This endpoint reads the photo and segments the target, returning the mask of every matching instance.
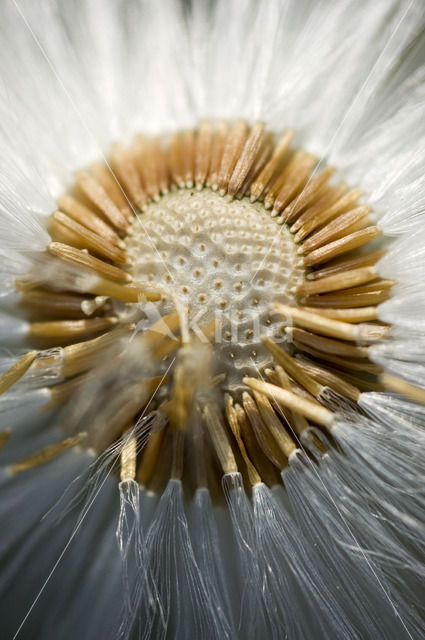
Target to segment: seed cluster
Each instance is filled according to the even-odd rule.
[[[127,242],[127,251],[132,263],[131,271],[135,281],[146,280],[172,288],[187,311],[190,328],[199,333],[200,326],[215,321],[214,350],[215,358],[220,364],[220,371],[226,375],[224,385],[227,390],[241,389],[243,376],[271,364],[271,358],[261,340],[265,335],[282,339],[281,320],[271,311],[273,303],[293,304],[295,297],[292,291],[303,280],[304,268],[287,227],[279,227],[259,203],[252,204],[246,198],[233,201],[207,189],[201,191],[182,189],[163,196],[159,203],[152,202],[133,227],[134,232]],[[158,313],[171,312],[170,303],[165,300],[158,308]],[[139,324],[144,328],[149,327],[150,318]]]
[[[379,389],[381,369],[368,360],[368,343],[385,338],[390,328],[377,321],[377,305],[388,297],[393,282],[380,279],[375,266],[384,250],[366,246],[379,235],[379,228],[371,223],[370,208],[361,202],[362,192],[333,181],[334,169],[322,166],[311,153],[291,148],[293,133],[287,130],[278,141],[260,122],[251,126],[242,121],[201,122],[199,128],[157,138],[137,136],[130,147],[115,145],[107,162],[77,173],[74,190],[58,199],[58,209],[48,221],[52,241],[30,275],[16,284],[30,317],[27,338],[38,350],[24,356],[2,380],[6,389],[25,375],[46,380],[46,370],[57,372],[50,383],[51,403],[61,405],[72,396],[76,405],[94,387],[93,403],[101,417],[77,421],[87,431],[87,443],[99,452],[109,447],[121,454],[121,478],[131,477],[156,490],[171,476],[185,479],[187,487],[206,484],[213,488],[222,473],[241,470],[249,487],[260,479],[275,484],[303,431],[312,424],[330,430],[335,416],[322,402],[323,390],[328,387],[355,403],[362,391]],[[216,308],[241,314],[238,341],[234,342],[227,316],[221,335],[224,345],[218,344]],[[71,439],[22,463],[32,466],[76,443]],[[255,340],[242,316],[256,311],[264,330]],[[191,320],[204,307],[208,312],[201,323],[202,337],[191,326]]]

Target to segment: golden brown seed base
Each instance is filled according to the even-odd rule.
[[[59,198],[57,210],[48,221],[52,242],[32,275],[17,285],[30,318],[28,341],[50,347],[59,346],[63,349],[27,354],[0,381],[0,390],[6,390],[27,372],[35,376],[49,367],[60,372],[59,383],[51,387],[51,406],[61,405],[71,397],[78,408],[94,388],[101,417],[93,422],[90,410],[74,429],[87,431],[87,443],[99,452],[111,446],[111,455],[121,455],[121,478],[134,477],[143,485],[157,491],[171,475],[184,478],[186,487],[209,486],[214,493],[222,473],[241,470],[248,487],[261,480],[274,485],[304,430],[312,424],[331,431],[336,416],[321,402],[323,387],[329,387],[355,403],[362,391],[379,388],[380,368],[368,360],[368,343],[385,337],[389,329],[377,321],[376,306],[390,295],[391,282],[381,280],[375,267],[383,251],[367,248],[380,232],[371,222],[369,207],[361,202],[362,191],[334,181],[332,167],[319,168],[316,158],[304,150],[291,149],[292,132],[286,132],[278,141],[260,122],[251,126],[243,121],[202,122],[197,129],[179,132],[166,139],[137,136],[131,147],[115,146],[107,165],[97,164],[77,174],[74,191]],[[244,393],[224,394],[225,384],[220,366],[213,364],[215,325],[209,321],[202,329],[210,341],[206,344],[190,331],[187,307],[166,283],[143,277],[143,268],[134,269],[135,228],[152,202],[160,202],[168,192],[178,189],[202,190],[208,188],[229,200],[261,203],[261,221],[266,211],[292,235],[294,249],[306,277],[291,286],[288,300],[273,301],[273,310],[290,340],[283,349],[271,336],[262,336],[271,360],[246,379]],[[171,310],[135,336],[131,310],[139,303],[166,299]],[[34,456],[34,465],[53,454],[51,450]],[[249,267],[253,258],[247,252],[242,259]]]

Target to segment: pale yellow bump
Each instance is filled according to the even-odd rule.
[[[326,408],[301,397],[296,394],[269,383],[264,382],[255,378],[245,377],[242,381],[252,389],[261,393],[290,409],[302,415],[308,419],[324,427],[330,429],[334,426],[335,420],[333,413]]]
[[[8,467],[10,472],[14,474],[42,465],[55,458],[69,449],[77,446],[84,440],[87,435],[87,432],[81,432],[75,436],[67,438],[57,443],[48,446],[24,458]]]
[[[37,355],[37,351],[30,351],[23,356],[0,377],[0,394],[4,393],[23,377],[26,372],[34,361]]]

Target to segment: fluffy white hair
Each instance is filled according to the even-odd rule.
[[[31,253],[45,248],[50,239],[44,222],[55,208],[55,198],[71,187],[74,170],[105,156],[114,140],[127,141],[135,132],[166,133],[211,118],[262,120],[277,134],[288,126],[296,129],[296,141],[337,167],[344,180],[361,186],[384,234],[397,238],[377,267],[381,275],[398,281],[391,298],[379,307],[379,318],[395,326],[391,339],[370,349],[374,362],[424,388],[425,384],[425,181],[424,162],[425,136],[425,6],[422,0],[268,0],[231,0],[180,2],[176,0],[6,0],[0,7],[0,280],[3,305],[0,327],[5,369],[21,348],[23,321],[11,311],[14,278],[31,266]],[[106,461],[98,462],[94,475],[89,454],[73,450],[45,466],[11,478],[5,465],[0,476],[0,585],[3,638],[97,638],[138,636],[149,638],[358,638],[419,638],[425,632],[419,611],[423,584],[423,539],[417,525],[423,520],[423,447],[425,411],[391,394],[362,394],[361,406],[375,420],[369,432],[363,418],[356,433],[356,449],[368,451],[364,457],[327,457],[313,473],[298,458],[284,477],[289,495],[259,486],[254,493],[252,510],[236,476],[225,480],[231,518],[201,491],[188,508],[178,482],[172,481],[160,499],[139,490],[135,483],[120,488],[121,504]],[[49,443],[56,433],[55,424],[35,410],[45,402],[44,389],[21,392],[19,388],[0,400],[2,426],[14,425],[10,444],[0,453],[3,465]],[[77,523],[65,506],[89,486],[87,503]],[[353,432],[340,425],[343,442],[350,446]],[[45,516],[66,489],[60,504],[49,517]],[[373,476],[373,459],[378,460],[378,481]],[[352,471],[360,464],[362,485]],[[120,581],[122,564],[126,570],[124,584]],[[114,538],[119,520],[119,546]]]

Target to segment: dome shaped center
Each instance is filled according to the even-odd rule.
[[[189,328],[202,339],[204,328],[215,322],[215,330],[212,339],[220,371],[226,374],[225,387],[232,390],[240,386],[243,375],[269,364],[270,358],[260,339],[265,336],[283,339],[281,324],[271,311],[272,303],[294,304],[292,289],[302,281],[304,269],[292,237],[286,226],[277,224],[261,203],[252,203],[247,199],[233,200],[208,189],[201,191],[183,189],[166,194],[157,202],[152,202],[134,223],[132,235],[127,239],[128,253],[132,262],[131,273],[136,281],[148,281],[166,287],[188,312]],[[158,304],[158,314],[168,310],[169,302],[163,301]]]

